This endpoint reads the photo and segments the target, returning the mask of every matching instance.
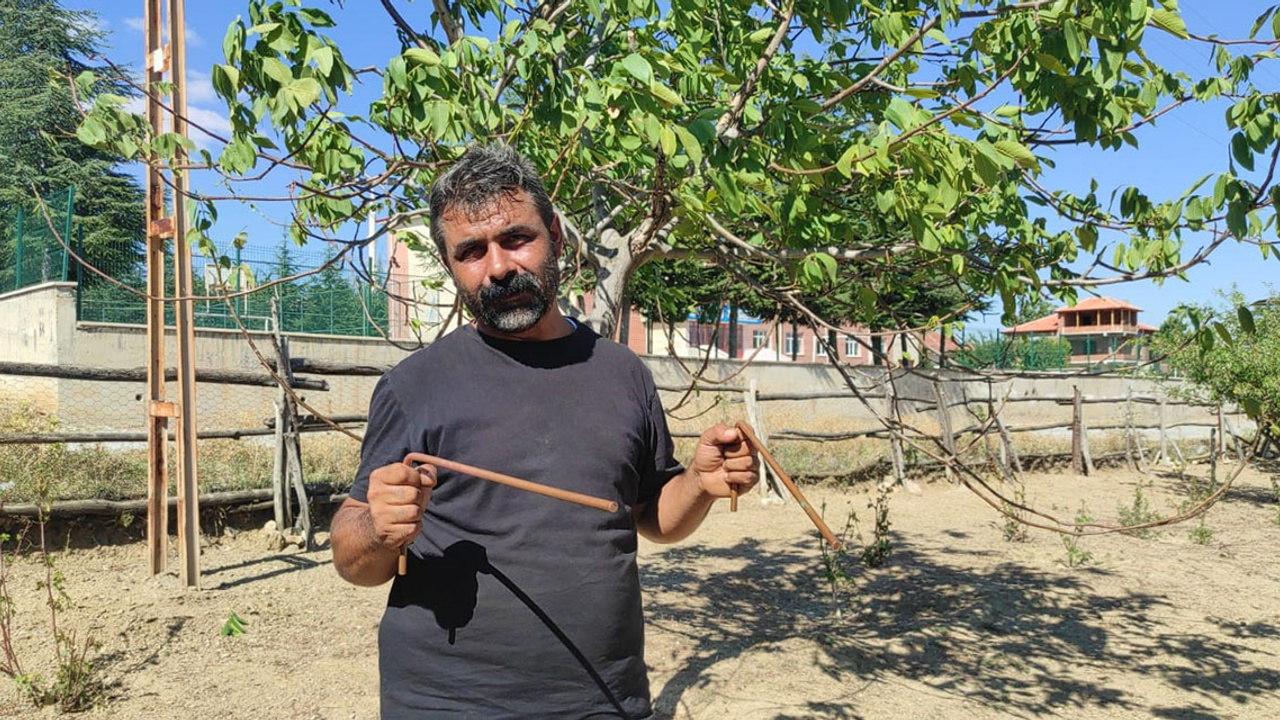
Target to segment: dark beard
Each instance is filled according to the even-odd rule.
[[[556,258],[549,257],[537,274],[521,271],[486,286],[482,286],[477,293],[462,293],[464,303],[473,316],[487,326],[504,333],[516,334],[524,332],[534,327],[548,311],[557,298],[560,275]],[[527,298],[514,304],[504,301],[522,294],[528,294]]]

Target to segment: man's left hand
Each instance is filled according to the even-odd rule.
[[[749,492],[759,481],[758,462],[756,454],[737,428],[718,424],[703,432],[698,442],[690,468],[697,475],[702,491],[715,498],[730,497],[732,487],[736,487],[739,494]]]

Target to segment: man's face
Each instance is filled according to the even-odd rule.
[[[531,330],[554,304],[558,295],[560,236],[558,221],[550,229],[545,226],[531,197],[524,190],[514,194],[498,196],[490,203],[469,213],[459,209],[449,209],[440,217],[449,268],[461,297],[470,312],[482,325],[505,334],[518,335]]]

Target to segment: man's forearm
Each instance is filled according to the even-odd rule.
[[[331,543],[335,568],[342,578],[356,585],[365,586],[377,586],[394,577],[398,563],[398,550],[388,548],[378,541],[368,505],[350,500],[336,512],[331,524]]]
[[[637,527],[641,534],[652,541],[664,543],[676,542],[689,536],[702,522],[716,498],[703,490],[698,477],[692,470],[687,470],[666,484],[657,498],[648,505],[637,519]]]

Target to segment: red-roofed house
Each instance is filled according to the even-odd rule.
[[[1058,309],[1054,314],[1002,330],[1008,336],[1047,337],[1058,337],[1071,342],[1071,364],[1093,364],[1104,362],[1124,364],[1144,362],[1149,359],[1149,349],[1142,343],[1136,341],[1154,333],[1158,328],[1137,321],[1141,309],[1121,300],[1103,297],[1086,299],[1073,306]]]

